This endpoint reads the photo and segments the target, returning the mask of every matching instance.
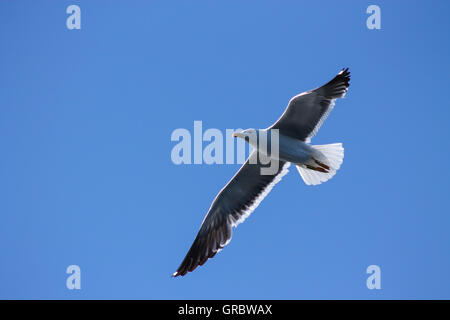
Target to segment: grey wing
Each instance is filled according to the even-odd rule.
[[[310,140],[317,132],[334,107],[336,99],[344,97],[349,87],[350,73],[347,68],[344,69],[330,81],[323,86],[310,91],[304,92],[292,98],[289,103],[285,111],[282,115],[270,128],[279,129],[280,133],[306,142],[310,142]]]
[[[214,257],[215,254],[228,244],[232,236],[232,227],[236,226],[248,217],[279,180],[287,173],[290,163],[280,161],[278,171],[272,175],[261,175],[261,164],[255,160],[258,152],[254,151],[236,174],[219,193],[214,200],[208,212],[203,221],[199,231],[192,245],[183,261],[173,276],[183,276],[188,272],[193,271],[197,266],[202,265],[210,258]]]

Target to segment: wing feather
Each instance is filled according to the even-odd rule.
[[[193,271],[196,267],[204,264],[208,259],[212,257],[230,242],[232,235],[232,227],[235,227],[246,219],[256,208],[277,182],[287,173],[290,163],[280,161],[278,171],[272,175],[261,175],[261,169],[263,165],[256,161],[250,161],[256,158],[258,152],[254,151],[236,174],[220,192],[216,197],[211,206],[203,221],[199,231],[192,245],[183,261],[173,276],[183,276],[188,272]]]
[[[334,107],[336,99],[344,97],[349,87],[350,73],[348,68],[344,69],[330,81],[321,87],[299,94],[291,99],[285,111],[282,115],[270,128],[279,129],[280,133],[286,135],[299,139],[306,142],[310,142],[311,138],[315,136],[319,129]]]

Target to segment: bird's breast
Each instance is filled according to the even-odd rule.
[[[274,159],[278,160],[291,162],[296,163],[301,163],[306,161],[310,159],[313,150],[311,146],[302,141],[298,139],[292,138],[278,133],[278,139],[276,139],[276,135],[268,135],[267,143],[258,143],[258,151]]]

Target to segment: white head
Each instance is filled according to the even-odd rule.
[[[251,128],[250,129],[246,129],[240,132],[235,132],[231,135],[234,137],[236,137],[244,139],[244,140],[252,145],[256,145],[257,143],[258,130]]]

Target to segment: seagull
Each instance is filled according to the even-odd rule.
[[[344,97],[349,87],[350,73],[347,67],[341,71],[330,81],[321,87],[301,93],[293,97],[282,115],[273,125],[266,129],[249,129],[233,133],[233,137],[242,138],[255,148],[239,170],[215,198],[203,221],[196,237],[186,256],[177,270],[172,277],[183,276],[202,265],[209,259],[213,257],[230,242],[232,235],[232,228],[245,220],[287,172],[291,162],[295,165],[304,182],[308,185],[317,185],[332,178],[343,162],[344,150],[341,143],[336,143],[324,145],[310,145],[311,138],[315,136],[319,129],[334,107],[336,99]],[[266,166],[263,162],[261,156],[278,162],[278,166],[269,174],[263,174],[261,170]],[[275,145],[272,141],[277,141],[278,149],[278,154],[268,151],[270,146]],[[266,147],[262,147],[262,138],[257,138],[264,134],[273,138],[266,138]],[[249,139],[252,135],[257,139]],[[273,140],[274,135],[279,139]]]

